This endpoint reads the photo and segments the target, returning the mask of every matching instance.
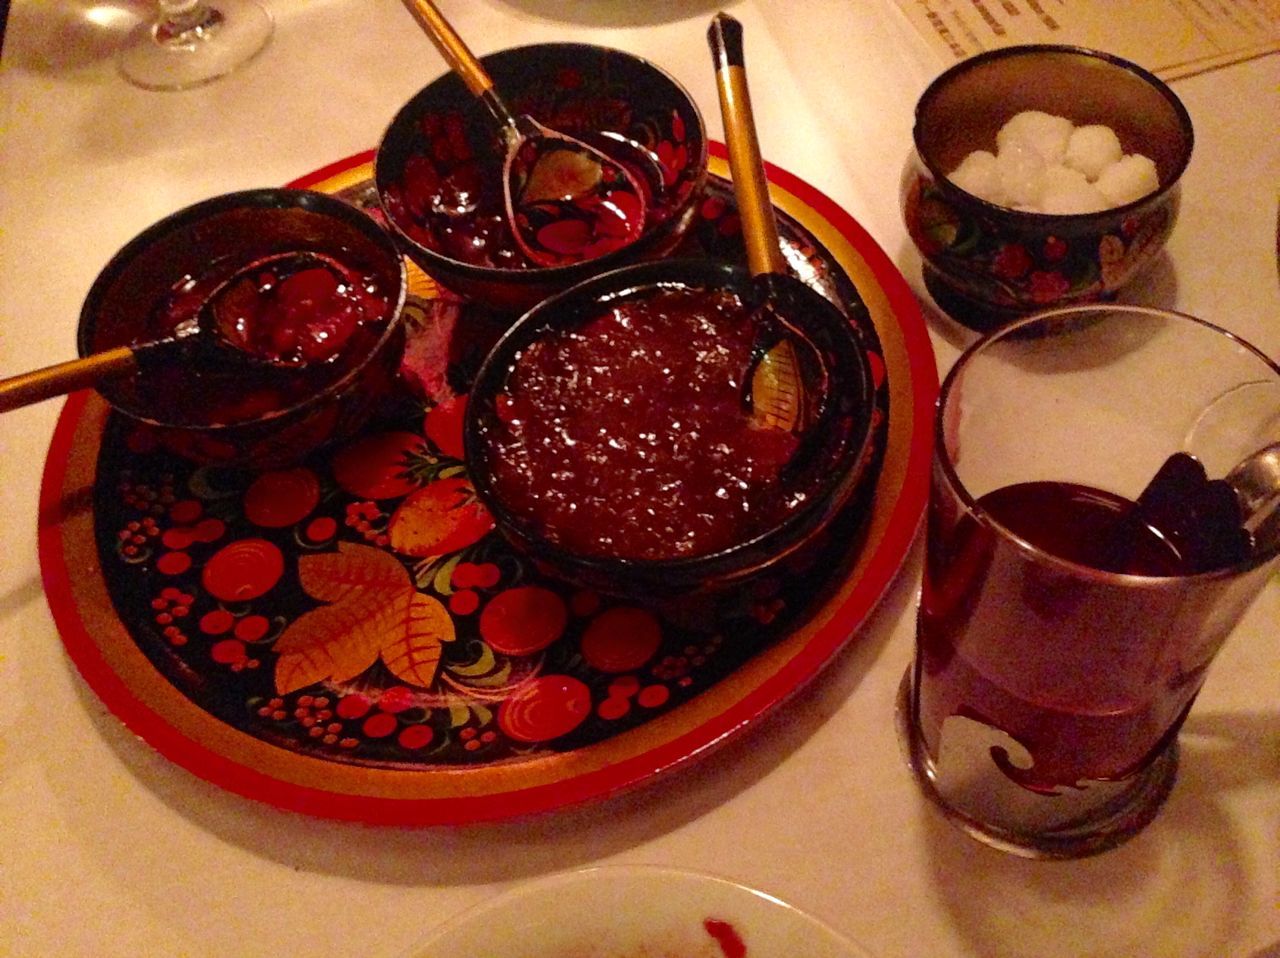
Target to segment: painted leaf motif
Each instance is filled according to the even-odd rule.
[[[379,655],[381,634],[370,627],[371,623],[366,614],[370,607],[358,602],[349,602],[322,607],[305,614],[290,625],[276,642],[275,648],[279,655],[275,671],[275,682],[278,694],[285,694],[326,679],[345,680],[359,674],[372,665]]]
[[[299,560],[299,579],[304,590],[315,599],[330,602],[342,601],[354,591],[366,595],[373,593],[385,596],[394,595],[412,587],[409,573],[394,556],[374,547],[355,543],[339,542],[337,553],[326,553],[304,557]]]
[[[299,560],[299,580],[310,596],[332,604],[307,612],[288,627],[274,645],[278,656],[274,684],[281,695],[327,679],[345,681],[362,673],[381,656],[389,668],[405,681],[424,686],[433,682],[440,658],[440,643],[454,639],[453,622],[438,600],[416,591],[405,568],[394,557],[371,546],[341,542],[338,552],[305,557]]]
[[[397,624],[394,639],[381,647],[382,660],[390,671],[403,681],[423,687],[429,686],[434,680],[441,657],[441,643],[455,639],[453,620],[438,599],[415,591],[410,598],[403,621]]]

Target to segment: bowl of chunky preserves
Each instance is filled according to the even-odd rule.
[[[835,517],[857,498],[865,507],[876,480],[871,429],[873,389],[865,346],[854,323],[826,324],[802,315],[798,320],[823,357],[822,384],[794,382],[795,366],[782,362],[780,371],[753,365],[758,285],[744,268],[706,261],[673,260],[623,268],[585,282],[527,312],[493,347],[474,382],[465,423],[466,458],[476,490],[507,537],[555,574],[603,592],[648,597],[722,589],[744,583],[808,552]],[[742,379],[754,367],[752,399],[744,403]]]

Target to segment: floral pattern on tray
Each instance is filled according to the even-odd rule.
[[[461,429],[467,379],[504,323],[427,284],[410,303],[403,392],[356,438],[289,468],[257,474],[194,464],[166,452],[144,428],[111,415],[101,445],[93,503],[99,560],[116,613],[148,660],[198,707],[257,739],[329,761],[394,768],[502,763],[598,743],[669,712],[725,677],[796,624],[825,595],[856,554],[857,510],[833,527],[829,549],[808,567],[712,601],[657,596],[643,607],[575,588],[542,575],[501,538],[470,488],[462,460]],[[889,398],[878,341],[853,287],[825,249],[782,213],[779,224],[791,268],[864,323],[877,381],[876,436],[882,451]],[[718,178],[711,185],[685,254],[742,259],[741,236],[730,189]],[[367,183],[344,192],[349,201],[370,208]]]

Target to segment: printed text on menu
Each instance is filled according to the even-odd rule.
[[[1057,43],[1079,45],[1108,52],[1134,61],[1167,79],[1190,75],[1218,66],[1280,50],[1280,0],[897,0],[898,6],[926,40],[947,61],[958,60],[986,50],[1026,43]]]

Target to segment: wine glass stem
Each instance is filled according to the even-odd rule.
[[[207,33],[218,26],[222,20],[221,13],[201,0],[158,0],[161,11],[155,30],[156,39],[163,44],[187,44],[199,41]]]

